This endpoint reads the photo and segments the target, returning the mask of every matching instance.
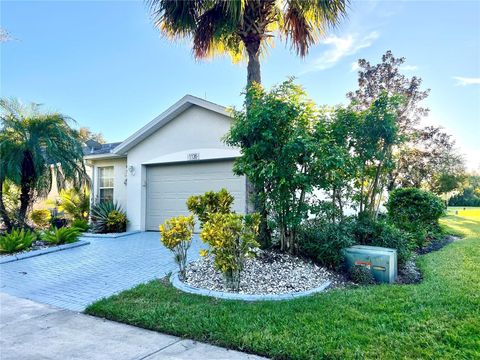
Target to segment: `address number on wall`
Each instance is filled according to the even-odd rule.
[[[200,158],[200,153],[190,153],[187,155],[187,159],[190,160],[199,160]]]

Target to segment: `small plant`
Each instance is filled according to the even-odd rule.
[[[214,213],[209,216],[208,221],[204,223],[200,236],[203,241],[210,246],[210,250],[202,250],[200,255],[205,256],[210,253],[214,256],[214,264],[217,270],[221,271],[224,275],[227,287],[235,291],[239,291],[241,272],[243,268],[246,258],[255,257],[255,250],[260,246],[256,239],[260,220],[259,214],[242,215],[230,213],[228,214],[218,213]]]
[[[185,279],[185,272],[187,261],[187,252],[190,246],[194,229],[194,219],[193,214],[189,216],[180,216],[169,219],[159,227],[161,235],[161,241],[164,246],[174,253],[174,258],[179,267],[180,278]]]
[[[44,229],[42,228],[47,228],[50,224],[51,218],[51,214],[49,210],[47,209],[40,209],[36,210],[32,210],[30,217],[34,224],[38,227]]]
[[[85,219],[77,219],[72,221],[71,226],[73,228],[75,228],[82,232],[84,232],[88,231],[89,227],[88,221]]]
[[[120,206],[115,202],[102,202],[93,206],[91,212],[92,228],[94,232],[99,233],[112,233],[125,232],[128,220],[127,219],[126,214]]]
[[[186,203],[188,210],[197,216],[202,226],[207,221],[209,216],[214,213],[219,213],[226,214],[231,213],[231,206],[235,198],[223,187],[219,192],[209,191],[202,195],[193,195],[188,198]]]
[[[352,266],[349,272],[349,276],[352,281],[358,284],[365,285],[374,284],[375,282],[374,278],[371,272],[367,267],[357,265],[353,265],[355,266]]]
[[[89,213],[90,209],[90,191],[85,187],[81,189],[73,188],[61,190],[59,197],[56,201],[55,204],[60,212],[64,212],[68,215],[69,219],[75,220],[80,219],[88,220]]]
[[[75,228],[68,228],[65,227],[61,228],[52,228],[44,233],[41,237],[42,240],[50,244],[54,245],[58,245],[71,243],[76,242],[80,234],[80,230]]]
[[[12,253],[20,251],[29,248],[36,239],[37,235],[33,232],[29,230],[21,229],[13,229],[12,231],[4,235],[0,236],[0,253]]]

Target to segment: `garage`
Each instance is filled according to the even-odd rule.
[[[158,231],[159,225],[169,218],[180,215],[187,215],[186,201],[189,196],[202,194],[208,191],[217,191],[225,187],[234,197],[233,211],[240,213],[245,213],[245,198],[246,184],[245,177],[235,176],[232,171],[233,159],[218,161],[209,161],[156,165],[147,166],[146,187],[146,209],[145,226],[146,230]]]

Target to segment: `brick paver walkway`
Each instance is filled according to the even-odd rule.
[[[120,238],[113,239],[105,238],[100,239],[88,238],[89,245],[30,258],[0,265],[0,291],[13,295],[71,310],[81,311],[89,304],[101,298],[106,297],[152,279],[161,277],[171,271],[176,269],[171,253],[159,243],[159,233],[153,232],[143,232]],[[189,259],[197,258],[201,243],[196,236],[190,250]]]

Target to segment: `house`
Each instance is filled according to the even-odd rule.
[[[232,170],[234,159],[240,155],[239,149],[229,147],[223,143],[222,138],[229,130],[232,119],[224,107],[190,95],[187,95],[121,143],[101,144],[90,142],[85,150],[85,160],[92,169],[92,202],[113,201],[117,202],[126,210],[129,221],[129,230],[149,230],[158,231],[159,225],[171,217],[188,213],[185,203],[189,196],[212,190],[217,191],[225,187],[235,198],[233,210],[240,213],[246,213],[246,177],[234,175]]]

